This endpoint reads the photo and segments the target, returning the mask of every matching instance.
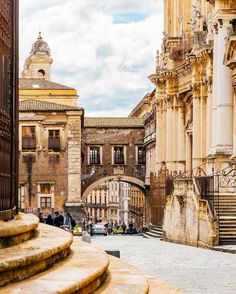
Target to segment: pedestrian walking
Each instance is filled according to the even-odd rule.
[[[51,225],[53,226],[54,222],[53,224],[53,219],[51,214],[49,214],[46,219],[46,224]]]
[[[126,234],[126,225],[124,221],[122,225],[123,233],[124,234]]]
[[[39,222],[41,223],[45,223],[45,218],[43,217],[43,213],[39,213]]]
[[[54,225],[54,226],[59,227],[63,226],[64,221],[64,217],[63,216],[58,213],[60,212],[55,212]]]

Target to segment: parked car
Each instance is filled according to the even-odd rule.
[[[107,228],[102,224],[94,224],[92,227],[90,234],[92,236],[96,234],[99,235],[103,234],[105,237],[107,234]]]

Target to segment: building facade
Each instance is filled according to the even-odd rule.
[[[50,213],[56,210],[61,211],[67,210],[74,214],[76,221],[79,219],[75,212],[81,210],[81,139],[83,119],[83,109],[76,106],[78,97],[76,89],[71,88],[51,81],[51,70],[52,60],[49,46],[40,35],[32,46],[30,55],[26,60],[19,86],[20,104],[19,129],[19,191],[21,208],[27,211],[37,212],[42,211]]]
[[[75,186],[70,184],[71,178],[74,179],[76,175],[80,176],[80,164],[79,160],[74,161],[75,153],[74,146],[80,146],[81,140],[81,118],[83,113],[82,109],[77,107],[30,99],[26,100],[20,101],[19,134],[19,190],[21,202],[20,205],[22,209],[34,212],[41,211],[47,212],[60,211],[64,211],[66,201],[73,195]],[[73,129],[78,135],[71,137],[68,136]],[[70,172],[75,169],[74,164],[77,164],[78,173]],[[80,197],[80,185],[77,190]],[[79,150],[75,156],[80,156]]]
[[[195,245],[208,246],[229,241],[235,242],[234,234],[228,227],[225,231],[220,228],[226,226],[225,215],[234,224],[235,211],[221,205],[218,199],[218,210],[213,195],[217,193],[224,199],[228,197],[233,207],[234,203],[230,193],[235,193],[235,186],[215,184],[215,177],[223,178],[227,174],[229,178],[227,183],[231,182],[232,165],[235,161],[235,147],[236,111],[234,81],[235,58],[236,6],[235,1],[209,1],[199,0],[191,1],[179,0],[173,5],[173,1],[164,0],[164,36],[161,50],[157,57],[156,73],[149,77],[156,87],[156,151],[157,177],[172,178],[175,190],[168,189],[164,182],[164,194],[167,198],[163,227],[165,236],[167,240]],[[156,193],[161,193],[161,188]]]
[[[85,207],[86,214],[87,218],[87,220],[91,220],[95,223],[102,223],[104,224],[108,222],[109,216],[109,196],[108,198],[109,192],[109,188],[107,184],[105,184],[99,186],[91,192],[89,194],[86,200]]]
[[[130,200],[129,204],[130,218],[130,222],[132,222],[134,226],[137,230],[138,232],[142,232],[143,228],[146,224],[145,205],[145,196],[144,194],[137,186],[131,185],[130,190]]]
[[[131,222],[130,213],[130,185],[129,183],[114,181],[109,181],[97,187],[90,192],[86,200],[85,207],[87,218],[91,220],[96,223],[110,223],[122,225],[124,222],[127,226]]]
[[[18,134],[17,126],[18,118],[18,94],[17,90],[18,86],[18,1],[12,1],[0,0],[0,29],[1,33],[0,38],[0,114],[0,220],[7,220],[12,218],[17,212],[17,184],[18,178],[17,174],[18,168],[17,164],[18,162],[17,150]]]

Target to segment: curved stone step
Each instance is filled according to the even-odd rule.
[[[141,271],[118,258],[109,255],[110,261],[110,266],[109,264],[108,274],[106,279],[102,286],[95,291],[94,294],[144,294],[149,293],[149,285],[144,275]]]
[[[57,261],[65,257],[68,253],[70,246],[72,242],[72,235],[69,233],[55,227],[43,224],[40,223],[37,237],[27,241],[20,244],[15,245],[11,247],[5,248],[0,249],[0,286],[6,285],[8,283],[14,281],[18,281],[26,278],[30,276],[43,270]]]
[[[143,237],[146,238],[163,238],[163,233],[159,233],[151,231],[150,231],[143,233]]]
[[[34,236],[35,231],[38,227],[39,221],[38,217],[35,216],[30,214],[20,214],[16,216],[14,220],[6,221],[0,221],[0,248],[7,247],[11,246],[15,244],[18,244],[27,240]]]
[[[147,280],[149,284],[149,294],[183,294],[184,292],[170,285],[166,282],[162,280],[160,280],[154,277],[146,275]]]
[[[75,293],[92,293],[102,284],[106,277],[109,264],[109,258],[107,254],[99,249],[95,248],[92,246],[75,238],[71,248],[71,253],[65,260],[57,263],[51,268],[41,273],[22,281],[0,288],[0,294],[8,294],[12,293],[23,294],[54,294],[58,293],[62,294]]]

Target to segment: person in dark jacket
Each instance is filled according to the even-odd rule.
[[[63,216],[58,213],[60,212],[55,212],[54,225],[54,226],[59,227],[63,226],[64,221],[64,217]]]
[[[50,213],[46,219],[46,224],[54,226],[53,225],[53,219],[51,215]]]
[[[43,213],[39,213],[39,219],[40,223],[45,223],[45,218],[43,217]]]

